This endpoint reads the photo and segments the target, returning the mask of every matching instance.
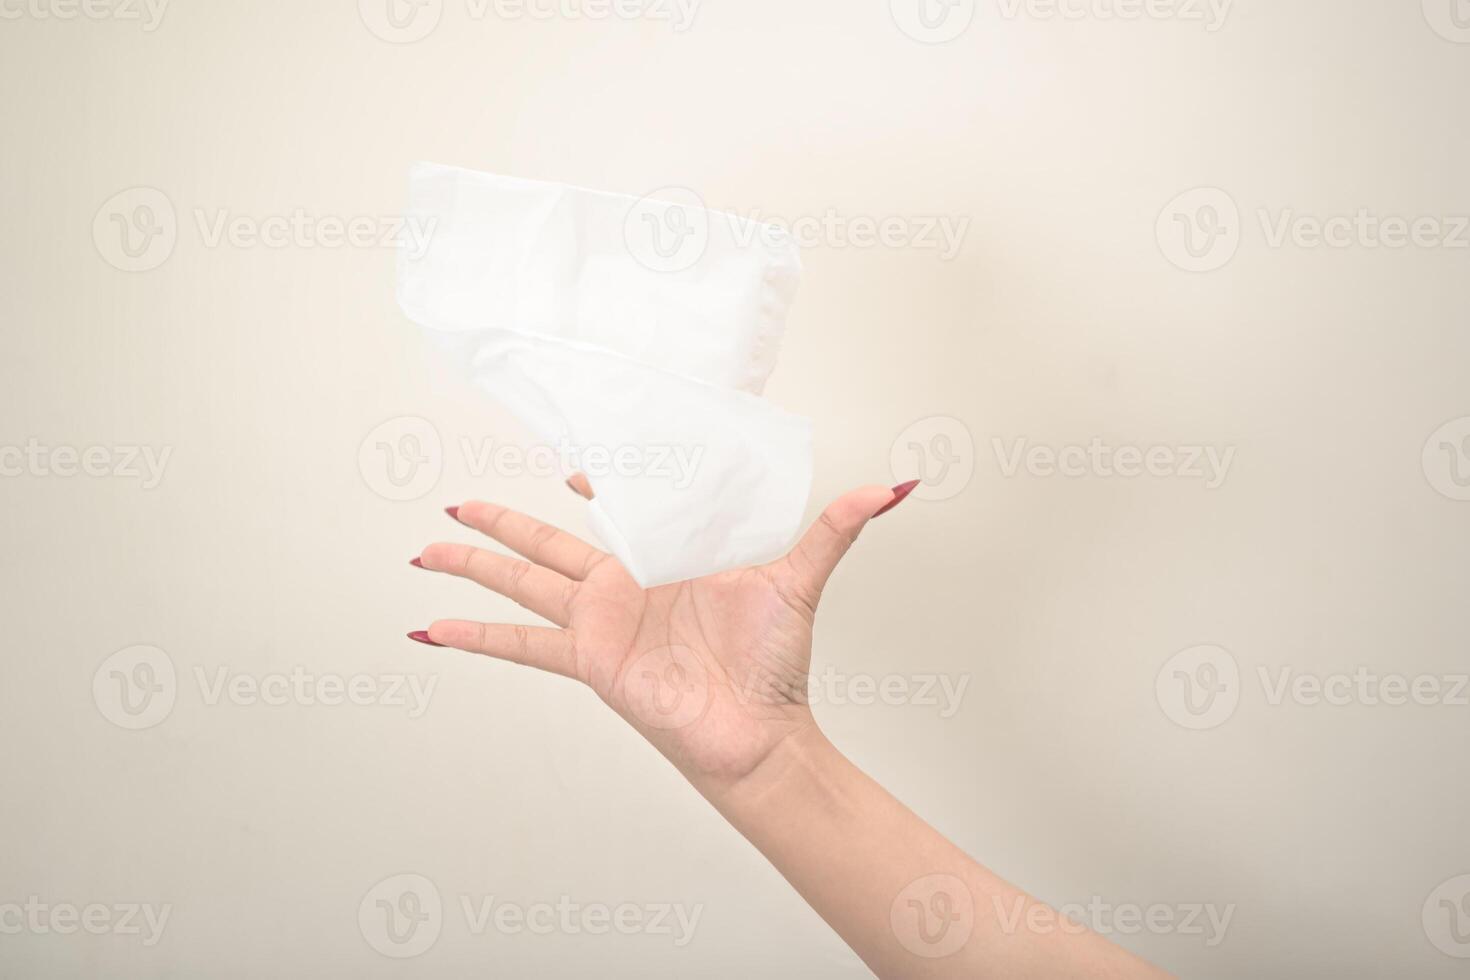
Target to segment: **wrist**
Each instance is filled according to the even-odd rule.
[[[801,798],[826,793],[839,769],[852,766],[822,732],[813,719],[808,719],[807,723],[793,730],[777,742],[754,767],[737,779],[716,787],[699,787],[714,806],[744,832],[759,819],[788,812]]]

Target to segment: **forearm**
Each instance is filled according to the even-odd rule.
[[[866,776],[813,727],[783,742],[757,770],[735,785],[705,792],[722,814],[759,849],[880,978],[900,978],[1101,976],[1124,977],[1161,975],[1151,967],[1093,933],[1059,919],[1056,914],[975,862]],[[1038,929],[1027,923],[1050,922],[1054,928]]]

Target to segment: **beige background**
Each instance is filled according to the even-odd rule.
[[[1442,935],[1469,862],[1466,705],[1272,704],[1257,671],[1450,677],[1465,672],[1470,511],[1451,466],[1465,422],[1421,452],[1441,424],[1470,416],[1465,248],[1271,245],[1259,215],[1449,217],[1470,213],[1465,102],[1470,60],[1443,3],[1238,0],[1218,30],[1184,18],[1061,20],[983,0],[967,30],[937,46],[906,35],[885,0],[706,0],[685,32],[661,21],[473,17],[467,0],[444,0],[437,29],[413,44],[380,40],[351,3],[173,1],[152,32],[134,20],[39,18],[39,0],[0,24],[3,313],[0,446],[171,448],[163,481],[22,471],[2,477],[4,656],[0,663],[0,902],[171,904],[158,944],[123,935],[0,934],[0,973],[14,977],[865,976],[864,967],[669,767],[583,689],[506,665],[434,653],[402,638],[440,614],[513,618],[509,603],[407,568],[423,543],[462,536],[439,508],[478,495],[581,529],[580,503],[553,479],[471,474],[458,440],[527,436],[479,395],[441,374],[393,301],[390,249],[208,245],[196,217],[395,215],[415,158],[635,193],[685,185],[715,207],[784,218],[970,219],[960,254],[822,240],[806,250],[806,277],[769,397],[816,420],[818,503],[857,483],[929,476],[923,496],[871,527],[832,585],[819,622],[816,667],[848,677],[965,680],[960,710],[826,698],[818,716],[842,749],[977,858],[1051,902],[1235,908],[1223,943],[1181,930],[1117,937],[1172,970],[1201,977],[1462,976],[1470,946]],[[695,936],[473,933],[458,906],[464,894],[504,901],[703,906]],[[1035,444],[1234,447],[1228,478],[1007,475],[992,440]],[[209,703],[195,670],[259,678],[299,666],[316,677],[438,677],[422,718],[393,705]],[[408,871],[431,879],[446,905],[439,940],[414,960],[376,953],[358,927],[358,905],[377,881]],[[110,654],[141,643],[164,650],[178,672],[172,711],[144,731],[115,726],[91,684]],[[421,416],[443,437],[442,476],[419,500],[388,501],[358,448],[381,422]],[[1239,668],[1234,715],[1203,731],[1185,730],[1166,660],[1201,643],[1224,647]],[[117,241],[105,201],[140,185],[164,192],[178,219],[177,244],[156,269],[119,272]],[[1239,208],[1234,259],[1210,272],[1185,272],[1169,202],[1194,187],[1216,188]],[[959,431],[949,483],[907,454],[912,425],[920,438]]]

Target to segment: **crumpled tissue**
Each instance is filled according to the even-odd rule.
[[[397,293],[402,310],[433,337],[482,391],[501,404],[588,479],[595,493],[588,516],[593,532],[641,585],[653,586],[771,560],[788,548],[803,516],[812,478],[811,424],[760,397],[773,367],[800,276],[799,250],[780,229],[685,202],[638,198],[424,163],[411,170],[409,219],[428,231],[427,241],[400,251]]]

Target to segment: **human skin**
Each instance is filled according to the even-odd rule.
[[[639,586],[616,559],[570,534],[503,507],[475,501],[448,510],[452,517],[523,556],[523,560],[466,544],[438,543],[424,549],[415,566],[476,581],[553,623],[551,628],[442,619],[410,638],[539,668],[583,682],[659,750],[728,821],[758,848],[880,978],[1113,977],[1163,976],[1160,971],[1021,892],[963,853],[844,757],[822,734],[806,700],[815,613],[829,577],[867,523],[902,500],[914,484],[892,489],[870,485],[834,501],[787,555],[768,564],[648,589]],[[573,478],[573,490],[590,497],[585,479]]]

